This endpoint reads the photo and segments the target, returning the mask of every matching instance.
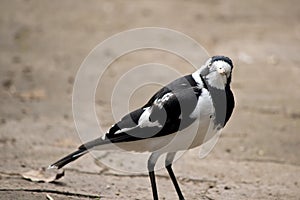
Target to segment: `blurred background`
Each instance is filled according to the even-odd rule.
[[[236,98],[236,108],[233,115],[214,150],[205,159],[199,160],[197,149],[187,153],[180,162],[175,163],[175,170],[186,199],[299,199],[300,161],[299,157],[300,131],[300,56],[300,6],[298,0],[276,1],[267,0],[263,1],[214,0],[208,1],[186,0],[143,0],[121,1],[89,0],[85,1],[73,0],[58,1],[10,0],[1,0],[0,5],[0,158],[0,199],[46,199],[46,190],[55,191],[50,195],[55,199],[89,199],[88,195],[79,197],[75,195],[58,194],[61,190],[81,194],[100,194],[105,199],[151,199],[151,189],[147,176],[126,174],[113,171],[94,160],[91,156],[87,156],[68,166],[66,170],[66,175],[60,184],[45,184],[28,182],[15,175],[28,170],[46,166],[78,146],[81,142],[75,128],[72,113],[72,88],[76,73],[84,59],[93,48],[108,37],[128,29],[153,26],[174,29],[192,37],[206,49],[210,55],[225,55],[231,57],[235,64],[232,87]],[[127,55],[114,62],[106,72],[107,80],[117,81],[120,76],[134,66],[150,62],[158,62],[172,66],[183,74],[191,73],[194,69],[182,59],[169,53],[152,50],[148,50]],[[110,100],[113,83],[104,81],[96,95],[96,107],[101,126],[107,129],[114,121],[111,112]],[[159,196],[163,199],[177,199],[176,194],[170,181],[163,169],[158,179]],[[143,104],[159,86],[148,86],[146,92],[134,94],[130,102],[130,109]],[[41,192],[27,192],[31,188]]]

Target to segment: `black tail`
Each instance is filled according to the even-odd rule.
[[[55,168],[59,169],[66,165],[67,164],[77,159],[87,153],[88,153],[88,149],[92,149],[93,147],[109,143],[109,140],[103,140],[100,138],[96,138],[98,139],[93,140],[82,145],[78,148],[78,150],[66,156],[48,167],[51,168]]]
[[[89,151],[85,148],[81,148],[83,149],[78,149],[78,150],[70,154],[59,160],[53,164],[48,167],[50,168],[55,168],[59,169],[61,168],[67,164],[77,159],[88,152]]]

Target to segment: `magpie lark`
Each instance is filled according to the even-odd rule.
[[[152,190],[154,200],[158,200],[158,195],[155,178],[154,168],[158,159],[162,154],[166,154],[165,166],[173,183],[180,200],[184,199],[172,169],[172,165],[176,152],[193,148],[201,145],[204,141],[204,137],[209,134],[213,136],[217,131],[223,128],[228,121],[234,109],[234,97],[230,87],[233,64],[230,58],[223,56],[213,56],[207,60],[203,66],[192,74],[184,76],[175,80],[159,90],[144,106],[128,114],[115,124],[110,129],[103,137],[95,139],[80,146],[77,151],[70,154],[49,166],[51,168],[60,168],[84,155],[90,150],[114,150],[116,146],[129,151],[144,152],[151,152],[148,162],[148,169]],[[187,129],[197,122],[198,130],[193,133]],[[172,140],[176,138],[174,142]]]

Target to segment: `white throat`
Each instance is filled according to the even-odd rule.
[[[205,76],[206,80],[209,85],[218,89],[224,90],[225,88],[226,82],[227,84],[227,80],[226,76],[224,76],[220,74],[216,71],[214,72],[212,72]]]

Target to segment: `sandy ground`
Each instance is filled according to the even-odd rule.
[[[151,199],[151,191],[148,178],[145,174],[134,175],[115,172],[100,165],[89,155],[66,167],[66,176],[55,184],[29,182],[20,178],[19,173],[45,166],[76,148],[81,142],[76,132],[72,115],[71,97],[74,78],[81,63],[89,52],[99,43],[114,34],[128,29],[147,26],[165,27],[180,31],[192,37],[206,48],[210,55],[223,54],[232,58],[235,64],[233,83],[232,87],[237,100],[237,106],[217,145],[206,159],[199,160],[197,149],[187,153],[174,167],[184,194],[187,199],[300,199],[300,159],[299,155],[300,139],[299,131],[300,127],[300,56],[300,8],[298,0],[276,1],[232,1],[213,0],[209,1],[183,0],[149,1],[145,0],[135,1],[98,1],[94,0],[82,1],[63,1],[1,0],[0,5],[0,136],[0,199],[46,199],[46,194],[50,194],[53,199],[88,199],[100,195],[100,199]],[[161,52],[148,52],[137,56],[133,54],[114,63],[108,74],[110,78],[115,79],[132,66],[152,61],[179,66],[183,73],[191,72],[186,63],[175,56],[161,56]],[[113,122],[109,102],[110,86],[105,90],[96,92],[97,114],[103,127],[109,127]],[[157,180],[160,199],[178,199],[165,170],[160,170]],[[154,88],[149,88],[149,92],[144,95],[135,95],[134,101],[138,105],[149,97]]]

